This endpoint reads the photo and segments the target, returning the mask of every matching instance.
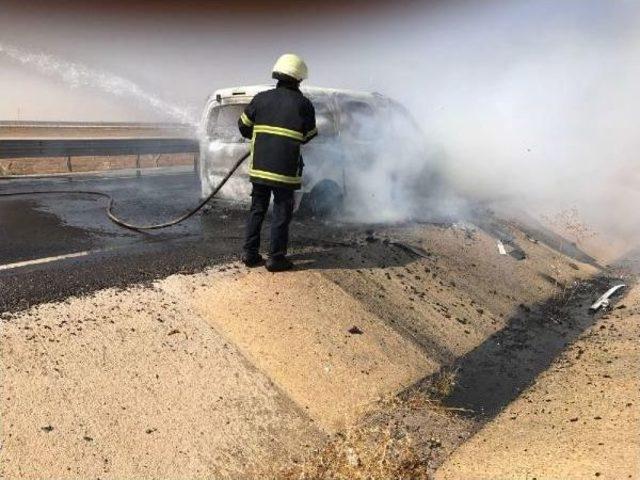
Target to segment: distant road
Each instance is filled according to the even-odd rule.
[[[197,135],[197,129],[195,125],[172,123],[114,123],[108,122],[98,123],[76,122],[32,122],[0,121],[0,140],[11,139],[96,139],[115,138],[188,138],[195,139]]]

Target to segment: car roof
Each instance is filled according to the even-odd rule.
[[[383,97],[382,94],[359,91],[311,86],[304,85],[300,87],[303,94],[313,97],[339,94],[351,97],[355,99],[370,100]],[[220,98],[224,100],[235,98],[252,98],[259,93],[266,90],[273,89],[276,85],[263,84],[259,85],[242,86],[219,89],[214,92],[210,99]]]

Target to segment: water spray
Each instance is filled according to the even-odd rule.
[[[60,79],[66,84],[73,88],[84,87],[96,88],[115,97],[132,98],[177,121],[196,127],[198,123],[193,121],[193,116],[188,110],[167,102],[156,95],[147,92],[137,84],[129,80],[106,71],[90,68],[85,65],[60,59],[49,54],[28,52],[13,46],[0,43],[0,53],[14,61],[34,69],[42,74]]]

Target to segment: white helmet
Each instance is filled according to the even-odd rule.
[[[308,78],[308,69],[306,64],[298,55],[292,54],[284,54],[278,59],[273,68],[272,72],[274,75],[278,73],[289,76],[299,81],[304,80]]]

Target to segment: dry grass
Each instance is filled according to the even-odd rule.
[[[322,479],[347,480],[410,480],[425,480],[429,478],[430,451],[422,452],[416,448],[412,439],[403,429],[393,425],[371,427],[358,427],[339,434],[311,458],[300,463],[288,466],[275,473],[273,477],[290,480],[318,480]]]
[[[444,367],[437,374],[432,381],[429,389],[436,399],[443,399],[449,396],[453,391],[457,382],[458,370],[457,368],[448,368]]]
[[[334,435],[322,448],[314,451],[305,459],[293,461],[282,467],[270,468],[268,472],[262,472],[259,477],[290,480],[427,480],[431,477],[435,453],[442,443],[436,438],[415,438],[410,430],[402,420],[413,412],[428,410],[438,415],[452,415],[452,409],[443,406],[434,398],[437,394],[441,398],[452,391],[455,381],[457,370],[445,370],[434,380],[430,395],[417,391],[403,397],[391,397],[367,406],[359,424]]]
[[[580,214],[577,208],[573,208],[562,210],[552,215],[543,215],[541,219],[561,234],[561,242],[558,249],[561,256],[555,256],[550,268],[554,274],[555,286],[557,291],[556,298],[564,303],[568,302],[567,295],[576,284],[569,279],[562,280],[562,276],[563,268],[566,262],[565,244],[565,235],[574,239],[573,245],[577,247],[586,241],[598,235],[593,228],[581,220]]]

